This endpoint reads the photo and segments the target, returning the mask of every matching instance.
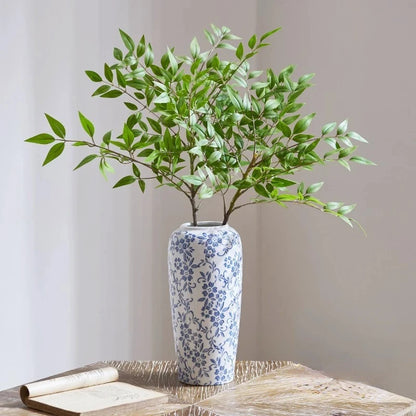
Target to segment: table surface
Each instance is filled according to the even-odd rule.
[[[360,383],[334,379],[299,364],[279,361],[237,361],[235,381],[226,385],[201,387],[185,385],[177,381],[177,367],[175,361],[111,361],[104,363],[96,363],[82,368],[83,371],[110,365],[116,367],[120,373],[120,380],[170,394],[167,403],[153,405],[128,414],[138,416],[164,415],[169,416],[256,416],[269,415],[290,416],[294,415],[305,416],[416,416],[416,401]],[[0,392],[0,415],[38,415],[42,413],[27,409],[21,404],[18,387]],[[77,369],[63,374],[74,373]]]

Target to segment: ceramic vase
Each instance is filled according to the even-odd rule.
[[[214,385],[227,383],[233,381],[238,340],[241,304],[242,278],[242,248],[240,236],[232,227],[215,222],[199,222],[197,227],[185,223],[172,233],[169,241],[168,254],[169,285],[174,339],[179,371],[179,380],[184,383],[195,385]]]

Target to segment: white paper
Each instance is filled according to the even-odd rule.
[[[119,375],[117,369],[110,367],[107,367],[98,369],[75,374],[56,378],[32,383],[26,385],[22,387],[21,392],[22,399],[27,397],[30,398],[71,390],[112,382],[118,380]]]
[[[142,401],[166,396],[165,394],[141,388],[130,384],[119,382],[113,382],[104,384],[83,388],[78,390],[67,391],[34,398],[33,401],[54,407],[74,412],[81,413],[100,410],[111,407],[140,402]]]

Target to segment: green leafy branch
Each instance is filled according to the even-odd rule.
[[[75,170],[97,159],[103,176],[113,171],[109,160],[131,165],[132,173],[116,182],[115,187],[137,183],[144,193],[147,181],[157,181],[159,185],[173,187],[185,195],[191,205],[193,224],[197,225],[197,214],[201,203],[219,193],[223,199],[224,225],[236,210],[251,204],[275,202],[282,206],[292,203],[305,205],[336,216],[351,225],[353,220],[347,216],[355,206],[334,202],[323,203],[313,195],[323,186],[322,182],[308,186],[285,178],[301,170],[310,170],[316,165],[337,162],[350,171],[350,162],[371,165],[375,163],[363,157],[354,155],[358,142],[367,142],[362,136],[348,129],[347,119],[339,124],[332,122],[324,125],[319,136],[307,132],[316,113],[303,116],[299,113],[304,104],[297,101],[302,93],[309,87],[313,74],[304,75],[295,82],[292,78],[294,67],[290,65],[276,74],[271,68],[265,71],[251,70],[249,61],[266,45],[265,41],[280,29],[274,29],[258,38],[255,34],[245,44],[226,27],[219,28],[214,25],[203,33],[211,47],[203,52],[197,39],[192,39],[189,56],[178,56],[173,48],[168,48],[156,65],[151,44],[142,36],[137,45],[129,35],[120,30],[120,35],[126,49],[114,48],[113,54],[116,62],[110,65],[104,64],[103,76],[94,71],[85,71],[92,82],[100,84],[91,95],[106,98],[123,98],[129,114],[118,137],[113,137],[111,132],[105,133],[100,141],[95,138],[95,125],[80,112],[79,120],[88,138],[84,140],[67,140],[64,125],[53,117],[45,115],[53,134],[43,133],[26,140],[34,143],[52,145],[43,164],[47,164],[61,155],[66,145],[87,146],[93,153],[88,155],[77,165]],[[142,168],[151,173],[142,176]],[[323,154],[318,152],[324,146],[327,150]]]

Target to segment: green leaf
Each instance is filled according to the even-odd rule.
[[[198,41],[196,37],[195,36],[191,42],[190,47],[191,54],[194,59],[196,59],[200,53],[200,47]]]
[[[155,120],[147,117],[147,120],[150,125],[154,131],[160,134],[162,133],[162,129],[160,124]]]
[[[191,148],[189,151],[189,153],[194,154],[200,157],[201,159],[203,156],[203,155],[202,151],[200,147],[194,146],[196,147]]]
[[[150,67],[152,71],[156,76],[160,77],[164,75],[162,71],[163,67],[160,67],[154,64],[153,64],[151,65],[150,66]]]
[[[157,159],[159,157],[160,153],[158,150],[154,150],[148,149],[152,151],[151,152],[145,159],[146,163],[151,163]]]
[[[93,96],[95,96],[103,94],[110,90],[111,87],[108,85],[102,85],[96,89],[92,95]]]
[[[124,103],[128,109],[132,110],[133,111],[137,111],[138,109],[138,108],[135,104],[127,102],[124,102]]]
[[[307,82],[315,76],[315,74],[313,73],[309,73],[311,74],[306,74],[300,77],[298,81],[299,84],[303,84]]]
[[[286,78],[294,72],[295,67],[294,65],[290,65],[281,70],[281,71],[279,75],[279,80],[283,81],[284,79],[285,78]]]
[[[288,96],[288,102],[295,102],[298,97],[305,91],[306,87],[301,85],[300,84],[297,88],[296,86],[296,90],[291,92],[290,93]],[[292,81],[290,84],[288,80],[286,80],[285,90],[283,90],[284,92],[289,91],[291,91],[294,87],[295,89],[295,85]]]
[[[338,139],[342,141],[346,146],[350,147],[354,147],[354,146],[349,138],[345,136],[338,136]]]
[[[331,122],[326,124],[325,124],[322,129],[322,136],[324,136],[332,132],[335,128],[337,124],[336,122]]]
[[[208,161],[208,163],[212,164],[221,159],[222,153],[221,151],[215,151],[209,156]]]
[[[261,42],[275,33],[281,29],[281,27],[279,27],[277,28],[272,30],[268,32],[267,32],[261,36],[260,41]]]
[[[175,57],[169,48],[167,48],[167,52],[171,68],[174,74],[175,73],[176,73],[178,69],[178,65],[177,61]]]
[[[339,159],[338,162],[340,164],[349,171],[351,170],[349,163],[345,160],[343,159]]]
[[[123,60],[123,55],[122,51],[118,48],[115,47],[113,50],[113,54],[114,58],[120,61]]]
[[[278,100],[274,99],[268,99],[264,105],[264,108],[265,112],[276,109],[279,106],[280,102]]]
[[[233,105],[239,110],[243,109],[242,108],[242,103],[241,99],[236,91],[235,91],[228,85],[227,84],[226,88],[228,95]]]
[[[120,90],[116,90],[115,89],[111,90],[100,96],[103,98],[116,98],[122,95],[122,92]]]
[[[168,53],[164,53],[166,54],[163,54],[160,60],[161,66],[161,68],[159,68],[160,73],[162,68],[166,70],[169,66],[170,64],[169,60]]]
[[[282,121],[279,121],[278,125],[277,123],[277,128],[282,132],[284,136],[289,138],[291,135],[291,131],[289,126]]]
[[[251,89],[258,90],[262,89],[263,88],[267,88],[269,86],[268,82],[256,82],[252,84]]]
[[[246,80],[241,77],[237,76],[234,75],[233,79],[238,83],[241,87],[245,88],[247,87],[247,83]],[[248,109],[249,107],[249,102],[247,107]]]
[[[57,143],[51,147],[44,161],[42,166],[44,166],[52,161],[61,155],[64,149],[65,145],[65,143]]]
[[[214,193],[212,188],[208,187],[205,183],[203,183],[198,193],[200,199],[207,199],[212,197]]]
[[[289,125],[291,124],[299,118],[299,113],[298,115],[294,115],[292,116],[286,117],[282,120],[285,124]]]
[[[350,226],[353,227],[353,226],[349,218],[348,218],[343,215],[339,215],[341,214],[337,215],[337,217],[341,219],[345,222]]]
[[[338,211],[338,213],[343,214],[341,215],[346,215],[353,211],[356,206],[356,204],[351,204],[353,205],[346,205],[341,207]]]
[[[185,175],[181,177],[183,178],[182,179],[188,183],[194,185],[198,186],[203,184],[203,180],[198,176],[194,175]]]
[[[254,190],[260,195],[266,198],[269,198],[269,194],[265,188],[262,184],[257,184],[254,186]]]
[[[297,183],[283,178],[273,178],[271,181],[272,185],[275,187],[279,188],[291,186],[296,184]]]
[[[207,30],[204,30],[205,37],[206,37],[209,43],[213,46],[215,43],[215,39],[213,35]]]
[[[86,74],[90,79],[91,81],[96,82],[101,82],[102,80],[101,76],[97,73],[93,71],[88,70],[84,72],[86,73]]]
[[[170,101],[169,95],[165,92],[164,92],[157,96],[156,99],[153,101],[155,105],[156,104],[169,103]]]
[[[117,81],[120,86],[124,88],[126,87],[126,82],[124,77],[122,73],[117,69],[116,70]]]
[[[112,187],[115,188],[116,188],[127,185],[134,183],[137,179],[135,177],[131,176],[126,176],[122,178]]]
[[[103,157],[100,161],[99,165],[99,169],[105,179],[107,180],[106,171],[111,172],[115,171],[114,170],[111,165],[108,164],[104,158]]]
[[[256,167],[252,172],[251,176],[256,180],[259,180],[261,177],[263,173],[262,170],[262,168],[258,167]],[[253,150],[249,148],[248,148],[248,150]]]
[[[377,164],[363,157],[358,156],[354,156],[349,159],[349,160],[360,164],[369,165],[375,165]]]
[[[313,135],[305,134],[297,134],[292,137],[292,140],[298,143],[304,143],[308,141],[314,137]],[[307,148],[306,148],[304,153],[307,153]]]
[[[325,138],[324,141],[330,146],[334,149],[337,149],[337,141],[333,138]]]
[[[252,49],[253,49],[256,44],[257,40],[257,38],[255,34],[249,39],[248,44],[249,48]]]
[[[129,127],[128,124],[124,124],[123,132],[122,136],[127,147],[130,148],[134,140],[134,135],[132,131]]]
[[[324,183],[325,182],[319,182],[311,185],[307,188],[305,193],[308,194],[314,193],[319,191],[322,187]]]
[[[154,59],[154,55],[151,44],[149,43],[146,49],[144,59],[145,65],[148,67],[152,65]]]
[[[233,185],[234,186],[238,189],[246,189],[251,187],[252,185],[251,181],[247,180],[238,180],[234,182]]]
[[[112,82],[113,80],[113,75],[112,71],[109,66],[105,63],[104,66],[104,74],[106,78],[109,82]]]
[[[145,52],[146,47],[145,46],[146,44],[144,34],[141,38],[137,47],[136,53],[138,58],[142,56]]]
[[[288,194],[281,194],[276,197],[276,201],[295,201],[299,199],[300,198],[296,195]]]
[[[328,202],[325,206],[325,208],[329,209],[334,211],[339,209],[343,204],[340,202]]]
[[[345,134],[346,131],[348,127],[348,121],[347,119],[340,123],[337,129],[337,135],[341,135]]]
[[[137,99],[141,100],[145,98],[145,95],[141,93],[137,92],[134,92],[134,96],[135,95]]]
[[[211,27],[215,35],[218,37],[222,35],[221,29],[220,29],[213,24],[211,24]]]
[[[79,111],[78,113],[81,124],[86,133],[91,137],[93,137],[95,129],[93,123],[89,120]]]
[[[293,113],[297,111],[301,108],[302,108],[304,104],[302,103],[291,103],[285,108],[285,112],[288,113]]]
[[[303,132],[308,129],[309,125],[310,125],[312,120],[315,115],[315,112],[304,117],[297,121],[293,130],[293,134],[297,134]]]
[[[359,134],[353,131],[349,131],[351,132],[346,133],[346,136],[354,140],[366,143],[368,143],[368,141]]]
[[[137,165],[133,163],[132,165],[132,169],[134,174],[137,178],[141,178],[139,177],[141,176],[139,168],[136,166]]]
[[[108,132],[104,134],[103,138],[103,142],[107,145],[109,145],[109,144],[111,140],[111,131],[108,131]]]
[[[58,137],[63,138],[65,137],[66,132],[64,126],[57,120],[49,115],[45,113],[45,115],[49,124],[51,128]]]
[[[95,159],[100,156],[93,154],[91,155],[89,155],[84,158],[73,170],[76,170],[81,167]]]
[[[312,142],[312,143],[307,146],[305,150],[305,154],[311,153],[316,147],[319,144],[320,140],[321,139],[317,139]]]
[[[138,181],[140,189],[141,189],[142,193],[146,192],[145,191],[145,181],[141,179],[138,180]]]
[[[244,51],[243,44],[240,42],[236,50],[235,54],[238,59],[241,60],[244,54]]]
[[[258,71],[253,71],[249,73],[248,79],[257,78],[264,72],[260,70],[256,70]]]
[[[150,156],[150,155],[153,151],[152,149],[148,148],[149,149],[145,149],[138,154],[139,157],[146,157]]]
[[[54,137],[51,135],[46,133],[42,133],[25,140],[25,142],[40,144],[49,144],[55,141]]]
[[[222,33],[224,34],[223,38],[229,40],[238,40],[242,39],[240,37],[233,34],[231,32],[229,28],[223,26],[222,29]]]
[[[339,159],[341,159],[347,156],[356,150],[356,148],[354,145],[353,147],[343,148],[339,153]]]
[[[129,35],[120,29],[119,30],[120,34],[123,42],[127,49],[131,52],[133,52],[135,47],[134,41],[132,39]]]

